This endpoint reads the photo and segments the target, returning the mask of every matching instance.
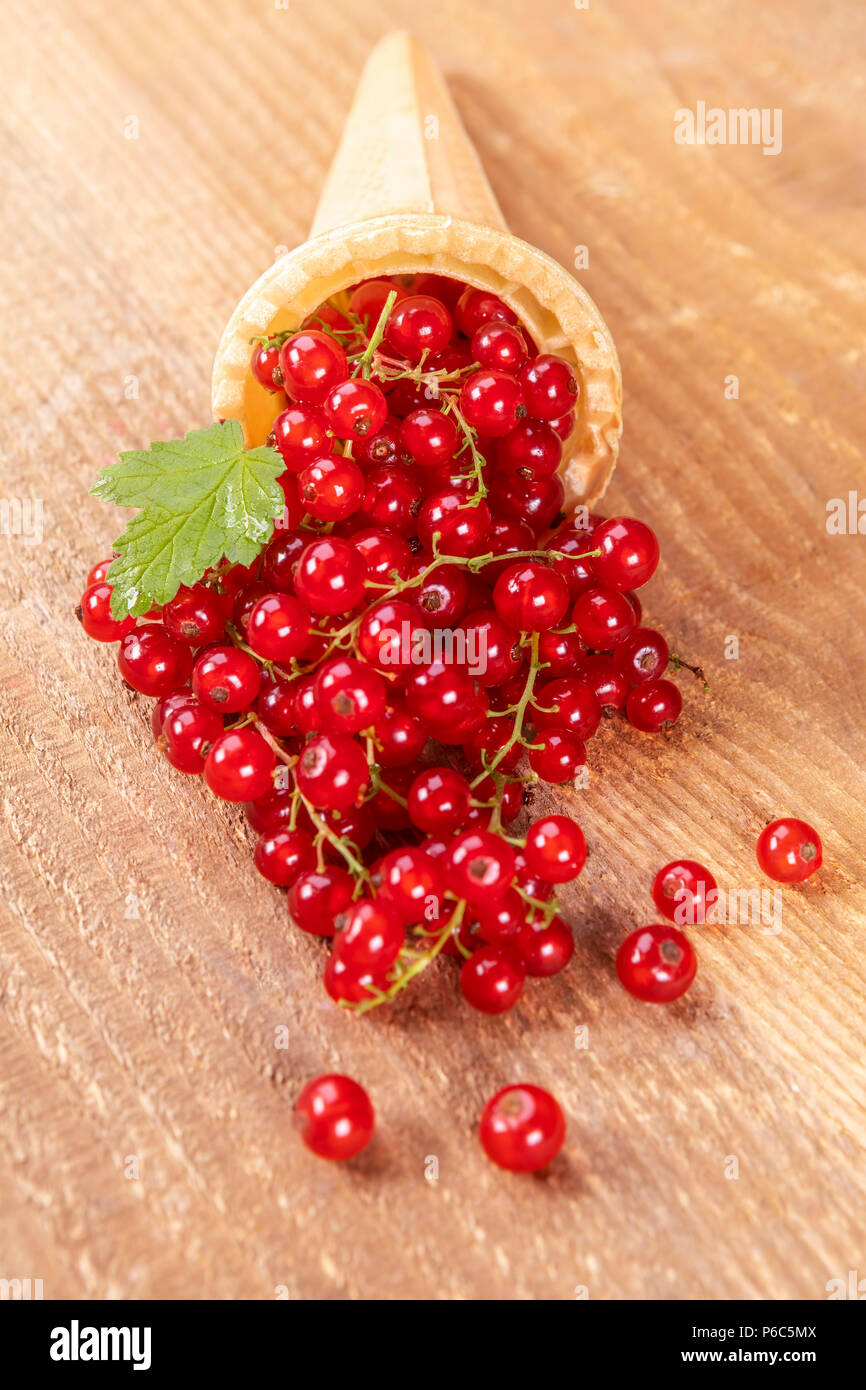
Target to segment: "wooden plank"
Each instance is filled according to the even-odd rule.
[[[92,0],[37,6],[9,0],[3,16],[2,383],[3,496],[44,499],[44,540],[4,539],[2,630],[2,907],[0,911],[0,1203],[6,1216],[0,1275],[43,1277],[46,1297],[211,1297],[438,1298],[624,1298],[825,1297],[826,1280],[863,1267],[863,1142],[864,538],[826,533],[826,501],[866,487],[862,458],[864,342],[862,10],[850,0],[741,7],[623,0],[581,12],[555,0],[444,1],[432,12],[399,0],[288,7],[193,0],[108,8]],[[579,947],[565,978],[535,987],[504,1021],[469,1016],[447,963],[388,1016],[350,1020],[329,1004],[319,986],[320,947],[286,928],[283,898],[254,875],[243,818],[155,759],[145,701],[122,693],[110,654],[83,639],[70,615],[89,565],[109,548],[115,522],[86,488],[113,454],[206,421],[211,353],[234,302],[279,248],[303,237],[363,57],[380,34],[409,23],[442,62],[510,226],[570,266],[579,244],[590,252],[583,278],[615,333],[626,383],[626,435],[608,506],[647,517],[663,540],[663,566],[647,592],[648,615],[711,674],[712,695],[686,685],[687,713],[667,743],[609,726],[592,745],[590,789],[538,797],[577,816],[591,844],[589,866],[567,900]],[[687,852],[711,865],[723,887],[760,887],[753,841],[771,816],[802,813],[823,833],[826,867],[804,888],[785,890],[781,932],[731,926],[701,933],[699,981],[684,1001],[664,1011],[638,1005],[619,990],[612,963],[621,935],[653,914],[648,884],[665,859]],[[479,1108],[496,1087],[518,1078],[551,1087],[569,1111],[568,1152],[545,1179],[513,1179],[488,1165],[474,1138]],[[348,1169],[317,1163],[291,1132],[291,1100],[309,1076],[339,1067],[368,1086],[380,1116],[374,1145]],[[697,104],[782,108],[783,150],[676,145],[673,113]],[[439,1157],[439,1182],[424,1179],[429,1154]]]

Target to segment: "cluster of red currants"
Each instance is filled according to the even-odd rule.
[[[527,976],[550,976],[568,964],[574,943],[552,897],[555,886],[579,875],[587,852],[580,828],[565,816],[545,816],[520,836],[510,833],[530,781],[566,782],[578,772],[601,719],[622,710],[641,731],[666,730],[682,710],[663,635],[642,625],[637,590],[656,570],[659,546],[651,528],[631,517],[562,516],[563,489],[556,471],[575,420],[580,368],[537,351],[509,308],[495,296],[434,275],[365,282],[297,329],[256,344],[251,369],[260,386],[278,397],[271,442],[284,458],[285,513],[256,563],[248,567],[223,563],[142,620],[112,618],[108,560],[91,570],[80,610],[85,631],[101,641],[119,641],[118,667],[130,687],[157,700],[151,721],[158,748],[183,773],[200,773],[217,796],[246,804],[259,872],[288,892],[291,919],[301,930],[334,939],[324,974],[330,996],[360,1012],[396,994],[441,952],[461,959],[461,992],[476,1009],[498,1014],[515,1004]]]

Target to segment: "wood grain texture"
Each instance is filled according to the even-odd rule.
[[[43,1277],[46,1297],[245,1298],[425,1298],[570,1299],[584,1285],[592,1298],[824,1298],[827,1279],[866,1272],[864,1142],[864,537],[827,535],[826,499],[866,490],[864,471],[863,10],[852,0],[768,4],[617,0],[579,12],[563,0],[447,0],[422,9],[403,0],[290,1],[182,0],[115,5],[7,0],[3,13],[2,418],[3,496],[44,498],[44,539],[3,538],[0,979],[0,1277]],[[575,814],[591,842],[589,866],[567,899],[579,946],[565,978],[533,988],[503,1022],[461,1008],[447,961],[392,1013],[353,1021],[330,1004],[319,986],[320,946],[287,931],[283,898],[254,874],[243,818],[155,758],[146,701],[122,692],[110,652],[84,639],[71,615],[89,565],[109,549],[116,522],[86,489],[115,453],[205,422],[212,352],[232,305],[279,248],[303,237],[363,59],[378,36],[409,23],[442,63],[511,229],[570,265],[577,244],[590,248],[584,281],[614,332],[624,371],[627,429],[608,507],[645,516],[659,530],[664,558],[645,605],[676,646],[709,669],[711,697],[686,684],[687,713],[668,743],[609,726],[591,747],[590,790],[539,798]],[[705,860],[725,887],[760,887],[753,842],[767,819],[802,813],[823,833],[826,867],[804,888],[785,890],[782,932],[740,927],[701,931],[699,980],[686,999],[666,1010],[640,1006],[618,988],[612,958],[625,931],[652,917],[648,887],[657,866],[677,853]],[[551,1087],[569,1112],[568,1152],[544,1180],[507,1177],[484,1161],[473,1131],[486,1096],[516,1078]],[[317,1163],[291,1132],[291,1101],[306,1078],[329,1069],[347,1070],[370,1089],[380,1120],[371,1149],[349,1167]],[[675,145],[674,111],[697,103],[783,109],[784,150]],[[439,1157],[439,1182],[424,1180],[425,1156]],[[739,400],[725,399],[724,378],[739,376]],[[724,659],[727,636],[739,638],[739,660]]]

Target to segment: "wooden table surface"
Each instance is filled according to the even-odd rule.
[[[0,49],[3,71],[2,495],[44,499],[44,538],[2,540],[2,902],[0,906],[0,1276],[42,1278],[45,1298],[550,1298],[827,1298],[827,1280],[864,1274],[864,1119],[864,536],[827,534],[827,500],[866,492],[864,469],[864,10],[856,3],[607,0],[580,11],[565,0],[441,0],[435,8],[401,1],[146,0],[124,3],[6,0]],[[539,797],[577,817],[591,845],[587,870],[566,897],[578,948],[566,976],[537,985],[504,1021],[477,1016],[459,1003],[452,964],[443,961],[399,1008],[356,1021],[323,996],[320,944],[287,929],[284,898],[254,873],[243,816],[158,759],[149,736],[149,702],[122,689],[110,650],[85,639],[72,616],[88,567],[110,549],[118,520],[86,490],[114,454],[207,423],[211,356],[234,302],[280,248],[302,240],[362,62],[379,35],[409,23],[442,63],[512,229],[571,266],[577,246],[589,248],[583,280],[611,326],[623,362],[625,443],[606,507],[644,516],[660,533],[664,561],[646,594],[649,617],[709,673],[711,696],[685,676],[686,714],[669,742],[611,725],[591,744],[589,789]],[[823,835],[826,866],[806,886],[784,889],[781,931],[750,925],[697,929],[700,970],[694,990],[668,1009],[640,1005],[618,987],[612,961],[623,934],[654,916],[648,888],[656,868],[679,854],[704,860],[726,889],[762,887],[753,848],[762,825],[779,814],[804,815]],[[552,1088],[569,1114],[568,1149],[546,1177],[523,1179],[496,1171],[481,1154],[474,1129],[485,1098],[519,1078]],[[339,1068],[368,1086],[380,1121],[370,1150],[348,1167],[314,1160],[291,1129],[291,1102],[308,1077]],[[698,104],[783,110],[783,149],[676,144],[673,113]]]

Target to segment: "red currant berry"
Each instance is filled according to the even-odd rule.
[[[528,414],[538,420],[552,420],[572,412],[579,393],[579,384],[575,368],[565,360],[548,354],[541,354],[528,362],[520,371],[519,378]]]
[[[356,741],[348,735],[338,733],[333,735],[321,734],[306,745],[297,764],[298,786],[305,799],[318,809],[333,811],[345,811],[359,802],[367,788],[369,780],[369,770],[362,750]]]
[[[379,897],[388,901],[396,910],[406,925],[438,921],[445,887],[445,879],[441,865],[416,846],[393,850],[384,857],[378,869],[377,877],[380,881]]]
[[[547,682],[537,690],[533,718],[536,728],[540,731],[552,727],[569,730],[584,742],[595,733],[601,720],[601,708],[595,696],[588,686],[577,679],[565,677]]]
[[[466,570],[458,566],[446,563],[438,566],[420,584],[415,586],[410,592],[425,624],[431,629],[453,627],[466,611],[469,594],[469,588]],[[429,556],[422,556],[417,563],[417,572],[425,570],[429,563]]]
[[[205,779],[212,792],[221,798],[230,801],[244,802],[257,800],[272,789],[276,755],[254,727],[246,727],[238,730],[229,730],[220,735],[213,743],[205,763]]]
[[[376,759],[383,768],[407,767],[416,760],[426,745],[428,734],[422,723],[409,714],[403,705],[396,702],[388,705],[373,725],[373,738],[376,749]]]
[[[345,1160],[354,1157],[366,1147],[372,1137],[375,1123],[373,1107],[367,1094],[360,1085],[349,1077],[337,1074],[329,1074],[317,1078],[305,1086],[295,1106],[295,1122],[307,1147],[317,1156],[332,1160]]]
[[[352,971],[386,974],[396,960],[405,938],[405,928],[395,905],[380,896],[376,899],[361,899],[353,904],[345,924],[335,937],[334,949],[340,960]]]
[[[294,575],[295,590],[302,603],[315,614],[334,615],[350,611],[360,603],[364,596],[364,566],[358,551],[346,540],[336,537],[327,537],[311,542],[300,555]]]
[[[136,618],[128,617],[119,620],[112,617],[110,606],[113,586],[102,580],[90,584],[82,596],[77,614],[84,630],[91,638],[103,642],[118,641],[136,629]]]
[[[534,1172],[549,1166],[562,1149],[566,1133],[565,1119],[557,1102],[549,1092],[537,1086],[522,1084],[508,1086],[496,1093],[487,1103],[482,1114],[479,1130],[481,1143],[489,1159],[503,1169],[514,1172]]]
[[[530,920],[525,923],[516,939],[515,945],[522,958],[527,974],[532,977],[550,977],[562,971],[569,963],[574,953],[574,939],[571,929],[560,917],[556,916],[547,924]]]
[[[281,591],[288,592],[292,589],[295,568],[302,552],[309,541],[309,532],[293,530],[288,531],[278,530],[274,535],[263,552],[261,570],[261,581],[265,586],[265,592]]]
[[[262,679],[260,691],[256,701],[256,712],[263,725],[276,737],[285,738],[292,736],[299,732],[295,723],[294,713],[295,684],[265,675]]]
[[[469,830],[457,836],[451,845],[447,861],[448,885],[457,897],[465,898],[471,905],[502,895],[511,884],[514,874],[514,853],[510,845],[499,836],[484,830]]]
[[[800,882],[811,876],[822,865],[822,843],[816,831],[807,823],[796,818],[782,818],[767,825],[758,839],[756,852],[759,865],[763,872],[776,881],[785,883]]]
[[[514,723],[510,717],[489,718],[473,737],[464,743],[464,753],[468,762],[473,769],[495,766],[496,771],[505,774],[515,770],[523,755],[523,746],[518,742],[511,743],[514,736]],[[503,749],[507,749],[503,757],[497,758]]]
[[[256,835],[271,833],[283,828],[290,828],[294,817],[300,821],[306,814],[302,807],[301,812],[295,812],[296,795],[292,789],[272,786],[263,796],[246,804],[245,809],[246,818]]]
[[[478,933],[486,943],[496,945],[513,942],[526,922],[527,906],[514,888],[510,888],[502,895],[476,905],[472,909],[478,924]]]
[[[465,777],[451,767],[441,766],[427,768],[414,779],[411,785],[408,799],[411,822],[426,835],[446,834],[455,832],[463,825],[470,810],[471,790]]]
[[[587,590],[596,586],[597,582],[593,570],[593,558],[587,554],[594,547],[586,532],[576,531],[569,527],[563,527],[556,531],[545,544],[545,549],[560,553],[552,561],[553,567],[567,583],[571,599],[576,599]]]
[[[365,436],[353,442],[353,456],[362,467],[369,468],[379,466],[412,465],[411,451],[407,450],[401,436],[401,420],[389,415],[379,431],[372,435]]]
[[[283,383],[281,374],[279,370],[279,346],[274,342],[258,343],[253,352],[251,362],[251,371],[257,382],[270,392],[278,392],[282,390]]]
[[[260,669],[254,659],[245,652],[233,646],[210,647],[197,658],[192,673],[192,686],[194,694],[207,707],[221,714],[236,713],[249,707],[258,696],[260,685]]]
[[[693,948],[686,936],[675,927],[655,924],[641,928],[631,933],[620,946],[617,957],[617,971],[621,982],[627,991],[645,1002],[662,1003],[671,1001],[683,995],[694,980],[697,968],[697,959]]]
[[[292,703],[293,721],[299,733],[305,735],[316,732],[321,726],[322,720],[314,695],[315,677],[312,673],[294,682],[294,695]]]
[[[463,557],[481,553],[491,519],[490,509],[484,500],[468,501],[457,491],[442,491],[428,498],[421,508],[418,518],[418,536],[428,551],[434,550],[434,541],[437,536],[439,553]]]
[[[362,556],[367,582],[378,584],[392,584],[395,579],[404,579],[408,576],[411,560],[411,552],[407,543],[402,537],[381,529],[371,528],[355,533],[350,541]]]
[[[178,696],[167,696],[170,705],[164,712],[156,740],[157,746],[172,766],[186,774],[201,774],[204,770],[205,759],[213,743],[223,732],[223,723],[220,716],[202,706],[194,696],[184,693]]]
[[[360,972],[346,964],[335,951],[328,958],[324,973],[324,984],[327,992],[336,1003],[357,1003],[367,1001],[374,997],[376,991],[385,992],[388,988],[387,975],[383,972]]]
[[[314,405],[323,405],[331,389],[346,378],[347,366],[345,353],[337,341],[326,333],[315,330],[304,330],[287,339],[281,347],[279,362],[285,390],[294,400]]]
[[[483,576],[485,581],[492,585],[512,562],[508,558],[509,554],[536,549],[535,533],[527,522],[511,518],[496,518],[492,521],[485,540],[485,548],[492,554],[502,556],[501,560],[484,565]]]
[[[466,664],[481,686],[485,687],[502,685],[517,675],[524,663],[524,656],[517,632],[502,621],[494,609],[486,609],[470,614],[460,622],[457,631],[466,634]]]
[[[90,587],[105,580],[110,567],[116,557],[113,556],[108,559],[96,563],[90,570],[87,576],[86,587]]]
[[[625,595],[614,589],[594,588],[583,592],[577,600],[573,612],[573,621],[581,639],[588,647],[604,651],[610,650],[630,636],[636,625],[636,616],[632,607]]]
[[[247,641],[254,652],[264,660],[280,662],[286,662],[302,655],[306,650],[309,639],[310,615],[296,599],[286,593],[269,593],[258,599],[250,612],[246,626]]]
[[[414,648],[417,634],[426,636],[426,631],[417,611],[412,605],[401,600],[387,600],[370,609],[361,621],[358,632],[358,649],[364,660],[379,671],[402,674],[412,668]]]
[[[629,517],[614,517],[604,522],[593,532],[592,548],[600,548],[601,554],[593,558],[593,568],[599,582],[609,588],[625,591],[640,587],[652,577],[659,561],[659,544],[654,532],[643,522]]]
[[[613,661],[617,670],[630,687],[642,682],[657,680],[667,668],[669,657],[669,646],[660,632],[644,627],[639,627],[614,650]]]
[[[366,524],[386,529],[401,536],[413,533],[416,529],[416,520],[423,502],[423,490],[417,479],[418,475],[410,469],[395,466],[374,468],[366,475],[362,516]]]
[[[502,321],[491,320],[481,326],[472,337],[471,356],[481,367],[493,370],[499,370],[513,375],[517,374],[527,360],[527,348],[522,334],[518,328]]]
[[[572,434],[575,428],[576,420],[574,411],[572,410],[563,415],[547,421],[550,426],[557,434],[561,440],[566,441]]]
[[[378,830],[407,830],[411,825],[407,800],[410,786],[418,774],[419,768],[417,764],[388,769],[386,774],[379,773],[379,789],[366,804],[365,808],[369,811]]]
[[[563,506],[564,492],[562,481],[557,474],[528,481],[502,474],[492,480],[489,492],[490,505],[499,516],[525,521],[532,527],[534,535],[540,535],[556,522]]]
[[[332,937],[336,930],[336,919],[348,911],[353,899],[354,881],[347,871],[338,866],[327,865],[321,869],[312,868],[301,873],[290,886],[288,897],[289,914],[293,923],[301,929],[313,935],[324,937]]]
[[[527,419],[520,421],[516,427],[500,441],[497,455],[499,464],[506,474],[528,481],[534,481],[548,477],[556,472],[562,456],[562,445],[560,439],[550,427],[542,422]]]
[[[185,684],[189,678],[192,662],[189,646],[170,637],[159,623],[143,623],[126,633],[121,639],[118,655],[118,666],[123,679],[139,693],[153,697],[169,694]]]
[[[573,632],[559,632],[551,631],[540,634],[539,643],[539,662],[546,676],[559,677],[572,674],[579,676],[579,668],[585,657],[585,650],[577,634]],[[624,686],[623,703],[626,694]]]
[[[390,294],[396,293],[394,308],[407,297],[407,291],[400,285],[385,279],[366,280],[356,287],[352,293],[349,302],[349,312],[360,318],[368,334],[375,328]]]
[[[301,830],[280,829],[274,832],[261,835],[255,846],[254,861],[259,873],[270,882],[283,887],[290,887],[302,872],[314,869],[316,865],[316,851],[312,836]]]
[[[671,682],[666,680],[650,681],[634,687],[627,698],[626,711],[630,722],[638,729],[645,732],[656,732],[671,727],[679,718],[682,708],[682,698],[678,688]]]
[[[422,295],[413,295],[402,300],[394,306],[385,329],[385,343],[393,352],[414,364],[419,362],[425,353],[434,354],[444,350],[451,338],[453,330],[451,316],[443,304],[436,299]]]
[[[451,417],[433,409],[419,409],[409,414],[402,422],[400,429],[400,437],[403,445],[419,466],[427,468],[438,468],[449,462],[453,458],[459,443],[458,429]]]
[[[276,417],[272,426],[274,446],[280,453],[288,470],[297,474],[313,460],[329,456],[333,453],[336,442],[334,436],[329,433],[326,418],[320,407],[302,403],[293,403]]]
[[[429,727],[439,740],[445,742],[461,742],[472,734],[485,718],[486,706],[478,700],[473,679],[467,673],[441,660],[435,660],[424,666],[412,666],[406,682],[407,705],[411,714]]]
[[[349,657],[336,657],[319,668],[314,685],[314,697],[325,724],[341,733],[350,734],[369,728],[384,711],[386,698],[386,688],[381,676],[368,664]]]
[[[656,906],[666,919],[677,924],[703,925],[711,918],[718,895],[718,888],[715,880],[708,870],[695,861],[682,860],[669,862],[657,874],[652,886],[652,896]]]
[[[503,301],[488,291],[469,287],[463,292],[456,306],[455,315],[458,330],[471,339],[482,326],[493,321],[517,324],[517,316]]]
[[[460,982],[462,995],[470,1005],[481,1012],[489,1014],[499,1014],[507,1011],[515,1004],[522,991],[526,973],[523,963],[518,953],[509,946],[487,945],[475,952],[464,964],[461,971]]]
[[[494,605],[502,620],[512,628],[521,632],[540,632],[556,627],[564,617],[568,604],[568,591],[564,580],[550,568],[537,562],[522,560],[509,567],[497,580],[494,590]]]
[[[383,426],[388,414],[388,405],[384,394],[377,383],[359,378],[348,378],[333,387],[325,399],[325,413],[329,426],[338,438],[348,440],[377,434]]]
[[[561,784],[571,779],[579,766],[586,762],[585,746],[578,736],[567,729],[550,728],[539,734],[529,753],[529,764],[541,779],[553,784]]]
[[[185,641],[194,646],[202,646],[219,640],[224,634],[226,615],[225,606],[219,594],[204,585],[199,584],[191,588],[182,587],[177,594],[163,609],[163,621],[167,632],[176,639]]]
[[[610,718],[618,711],[624,708],[629,690],[629,685],[617,669],[612,657],[601,654],[584,654],[577,665],[574,677],[588,687],[596,697],[604,717]]]
[[[586,842],[580,827],[573,821],[564,816],[550,815],[535,821],[530,827],[526,838],[525,859],[528,870],[550,884],[570,882],[580,874],[586,861]]]
[[[299,495],[306,512],[316,520],[328,523],[343,520],[353,515],[360,507],[364,497],[365,485],[364,477],[359,467],[349,458],[337,456],[316,459],[303,469],[298,478]]]
[[[482,435],[495,438],[507,435],[527,413],[518,379],[505,372],[493,370],[480,370],[467,377],[461,389],[460,408],[466,423]]]

